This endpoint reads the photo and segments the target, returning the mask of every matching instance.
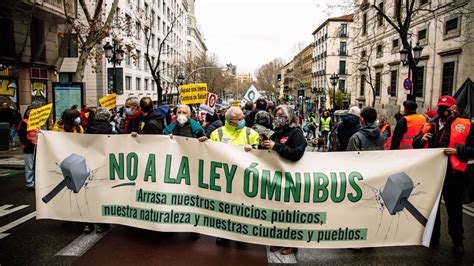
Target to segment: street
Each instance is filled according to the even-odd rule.
[[[161,233],[123,226],[114,226],[108,233],[83,235],[81,224],[50,220],[35,220],[35,205],[34,192],[25,190],[23,171],[0,169],[0,246],[0,265],[7,265],[132,265],[156,264],[167,265],[260,265],[286,263],[331,265],[340,264],[394,264],[417,265],[474,265],[474,241],[469,240],[474,237],[474,223],[473,204],[464,206],[465,252],[464,256],[455,256],[451,251],[452,244],[447,232],[446,210],[442,207],[442,237],[438,248],[412,247],[400,247],[353,249],[300,249],[296,255],[284,256],[269,251],[267,247],[248,244],[239,248],[233,241],[223,246],[216,246],[214,238],[202,235],[199,240],[192,240],[189,233]]]

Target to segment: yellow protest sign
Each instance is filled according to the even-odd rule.
[[[36,129],[44,125],[50,115],[52,108],[53,104],[51,103],[46,105],[32,110],[29,117],[27,131],[35,130]]]
[[[232,106],[239,107],[240,107],[240,101],[236,100],[232,102]]]
[[[179,86],[179,95],[181,104],[195,104],[206,103],[207,99],[208,88],[207,87],[207,83],[201,83],[199,84],[188,84]]]
[[[99,101],[101,106],[104,107],[108,108],[110,110],[115,108],[116,106],[116,93],[114,93],[99,99]]]

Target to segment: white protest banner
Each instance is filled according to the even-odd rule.
[[[257,99],[261,97],[261,95],[255,87],[255,86],[251,85],[245,94],[243,98],[244,99],[247,101],[257,102],[256,101]]]
[[[219,237],[258,244],[313,248],[338,248],[423,245],[429,245],[434,219],[447,165],[447,158],[440,149],[327,153],[307,153],[296,163],[283,159],[275,151],[253,150],[245,153],[242,147],[208,141],[203,143],[191,138],[143,135],[136,138],[125,135],[85,135],[42,131],[39,136],[36,167],[36,207],[38,219],[56,219],[85,222],[118,224],[161,231],[182,232],[196,232]]]
[[[215,111],[214,108],[210,108],[209,106],[204,104],[200,104],[199,108],[199,112],[200,111],[204,113],[207,113],[211,115],[213,115]]]

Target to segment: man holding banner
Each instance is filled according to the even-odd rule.
[[[463,192],[467,179],[466,171],[468,158],[474,157],[474,129],[468,119],[458,117],[456,101],[452,96],[441,96],[438,101],[438,115],[435,119],[424,125],[419,134],[413,139],[413,148],[446,148],[444,152],[449,157],[446,175],[443,186],[442,193],[448,215],[448,229],[454,245],[452,250],[458,254],[463,254],[464,250],[463,239],[464,239],[463,218]],[[438,210],[431,240],[431,245],[435,246],[439,245],[441,220],[439,207]]]

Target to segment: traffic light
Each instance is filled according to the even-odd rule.
[[[281,81],[281,74],[277,74],[277,81]]]

